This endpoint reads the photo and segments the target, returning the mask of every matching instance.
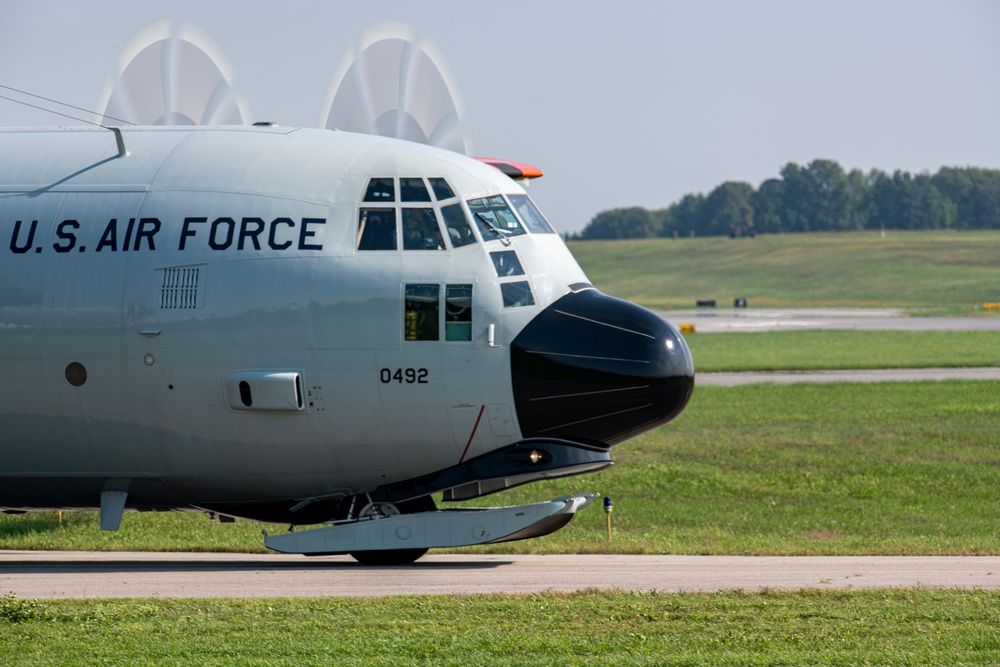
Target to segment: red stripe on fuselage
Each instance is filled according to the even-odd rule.
[[[459,463],[463,462],[466,455],[476,432],[486,405],[482,405],[479,412],[475,423],[464,450],[461,456]]]

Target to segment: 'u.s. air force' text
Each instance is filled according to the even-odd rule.
[[[195,247],[208,248],[215,251],[236,250],[256,251],[267,250],[281,251],[290,249],[320,251],[324,248],[322,244],[315,242],[319,227],[326,224],[326,218],[302,218],[298,220],[286,217],[278,217],[268,221],[259,217],[220,217],[210,220],[206,217],[185,217],[177,230],[177,238],[172,240],[177,250],[182,251]],[[9,249],[13,254],[42,253],[48,246],[57,253],[80,252],[122,252],[155,251],[166,233],[160,220],[154,217],[120,219],[112,218],[98,235],[95,228],[87,229],[76,219],[67,219],[56,224],[51,242],[40,239],[38,220],[16,221],[11,234]]]

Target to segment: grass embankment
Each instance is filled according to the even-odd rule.
[[[891,232],[884,238],[873,232],[766,235],[751,239],[706,238],[573,242],[569,247],[594,284],[604,292],[658,310],[694,307],[697,299],[716,299],[722,304],[731,304],[734,297],[745,297],[752,307],[898,307],[971,314],[976,305],[1000,300],[1000,232]]]
[[[904,590],[849,592],[675,594],[621,593],[542,594],[526,596],[400,597],[376,599],[65,601],[36,602],[0,599],[0,652],[5,666],[124,664],[191,665],[320,665],[614,665],[994,665],[1000,649],[1000,592]]]
[[[599,474],[532,484],[478,500],[479,505],[531,503],[585,490],[612,496],[614,533],[611,543],[606,542],[604,512],[597,506],[586,509],[565,529],[544,538],[468,549],[477,552],[520,553],[829,554],[900,554],[905,555],[1000,554],[1000,527],[995,518],[1000,483],[1000,453],[996,446],[1000,409],[1000,383],[983,381],[719,387],[698,387],[688,408],[675,422],[614,448],[617,465]],[[0,549],[191,550],[263,551],[259,523],[217,524],[197,514],[127,514],[119,532],[100,532],[95,513],[66,513],[61,526],[52,512],[0,518]]]
[[[785,331],[779,332],[691,334],[684,336],[691,350],[697,372],[732,371],[915,368],[1000,366],[1000,331],[970,331],[966,332],[934,331]]]

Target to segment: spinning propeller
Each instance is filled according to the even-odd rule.
[[[417,37],[412,28],[399,24],[391,23],[378,25],[366,32],[358,44],[344,56],[331,82],[320,121],[323,127],[404,139],[464,153],[468,151],[468,142],[462,129],[461,108],[458,93],[444,60],[430,40]]]
[[[463,132],[457,91],[442,57],[428,39],[418,38],[412,28],[391,22],[374,27],[342,59],[329,88],[320,121],[324,127],[405,139],[465,153],[469,145]],[[184,125],[249,124],[249,108],[233,90],[231,69],[220,48],[204,33],[190,24],[165,21],[151,25],[136,36],[121,53],[118,75],[106,85],[99,107],[101,124],[114,124],[113,118],[145,125]]]
[[[194,125],[249,124],[250,115],[246,103],[233,91],[231,69],[222,52],[209,36],[191,24],[162,21],[148,27],[135,36],[122,52],[117,76],[107,83],[98,107],[101,111],[97,121],[101,124],[116,124],[115,118],[141,125]]]

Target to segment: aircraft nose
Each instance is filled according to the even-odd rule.
[[[689,349],[680,334],[660,316],[634,304],[601,293],[593,288],[567,294],[535,317],[511,343],[512,380],[517,415],[524,437],[556,438],[610,446],[658,426],[676,417],[688,402],[694,387],[694,368]]]

